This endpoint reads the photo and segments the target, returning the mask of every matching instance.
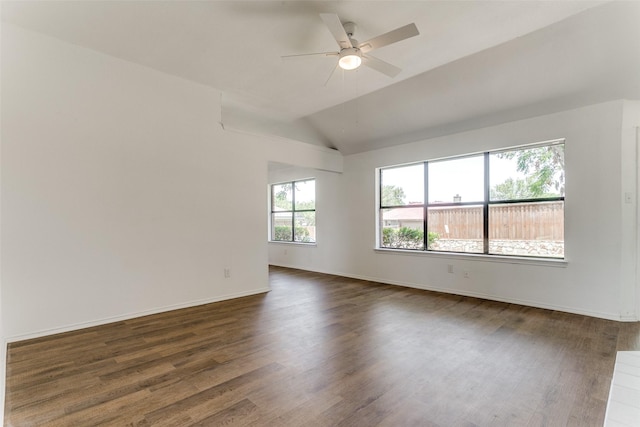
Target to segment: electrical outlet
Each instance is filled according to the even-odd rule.
[[[469,279],[470,277],[469,272],[467,271],[465,271],[463,275],[463,276],[465,279]]]
[[[632,202],[632,193],[628,192],[625,192],[624,195],[624,200],[626,204],[631,204]]]
[[[231,276],[231,272],[230,268],[224,268],[224,277],[226,278],[230,278]]]
[[[448,273],[453,273],[454,271],[454,266],[451,264],[449,264],[448,267]]]

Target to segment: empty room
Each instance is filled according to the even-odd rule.
[[[1,1],[0,112],[0,418],[5,426],[629,426],[640,426],[640,225],[638,212],[640,144],[640,1]]]

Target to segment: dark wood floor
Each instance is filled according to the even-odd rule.
[[[107,426],[214,426],[218,425],[299,426],[602,426],[616,350],[640,350],[640,324],[623,323],[465,297],[447,295],[294,270],[271,267],[271,293],[154,315],[49,337],[11,344],[8,353],[6,407],[6,426]]]

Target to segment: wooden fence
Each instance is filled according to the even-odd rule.
[[[490,206],[489,223],[490,239],[523,240],[539,240],[560,241],[564,240],[564,202],[546,202],[496,205]],[[481,206],[429,208],[429,231],[438,233],[441,239],[482,239],[483,215]]]

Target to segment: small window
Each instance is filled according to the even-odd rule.
[[[316,243],[315,191],[315,179],[304,180],[281,183],[271,185],[271,230],[270,241],[306,243]]]

